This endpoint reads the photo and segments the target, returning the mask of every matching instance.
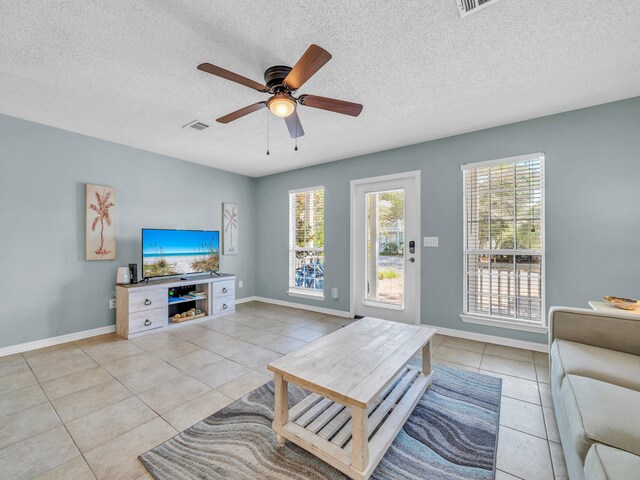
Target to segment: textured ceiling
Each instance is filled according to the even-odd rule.
[[[454,0],[356,1],[287,1],[65,0],[0,0],[0,112],[5,114],[251,176],[268,174],[640,95],[640,2],[577,0],[504,0],[461,20]],[[300,116],[306,132],[296,153],[283,121],[271,116],[271,156],[265,156],[267,111],[260,111],[228,125],[216,124],[214,119],[248,104],[267,99],[265,95],[196,70],[198,63],[210,62],[261,82],[264,69],[275,64],[293,65],[311,43],[319,44],[334,56],[299,92],[333,97],[365,104],[358,119],[300,106]],[[203,133],[180,128],[195,119],[212,124]]]

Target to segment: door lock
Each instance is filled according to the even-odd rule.
[[[410,241],[409,244],[409,252],[412,254],[416,253],[415,252],[415,241]]]

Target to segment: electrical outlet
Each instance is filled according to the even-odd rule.
[[[238,285],[239,288],[243,288],[243,281],[241,280],[239,280]]]
[[[115,298],[111,298],[110,300],[109,298],[109,309],[115,309],[116,307],[116,300]]]

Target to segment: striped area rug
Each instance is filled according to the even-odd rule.
[[[501,389],[500,379],[444,366],[435,365],[432,383],[370,478],[378,480],[401,479],[494,479]],[[284,449],[279,448],[271,428],[274,397],[273,382],[270,382],[139,457],[155,480],[193,479],[248,480],[260,479],[279,480],[344,480],[347,476],[288,441]],[[292,405],[302,400],[308,393],[290,383],[289,396]]]

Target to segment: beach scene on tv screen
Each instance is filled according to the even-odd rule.
[[[219,232],[209,231],[143,230],[143,277],[151,277],[217,271],[219,267]]]

